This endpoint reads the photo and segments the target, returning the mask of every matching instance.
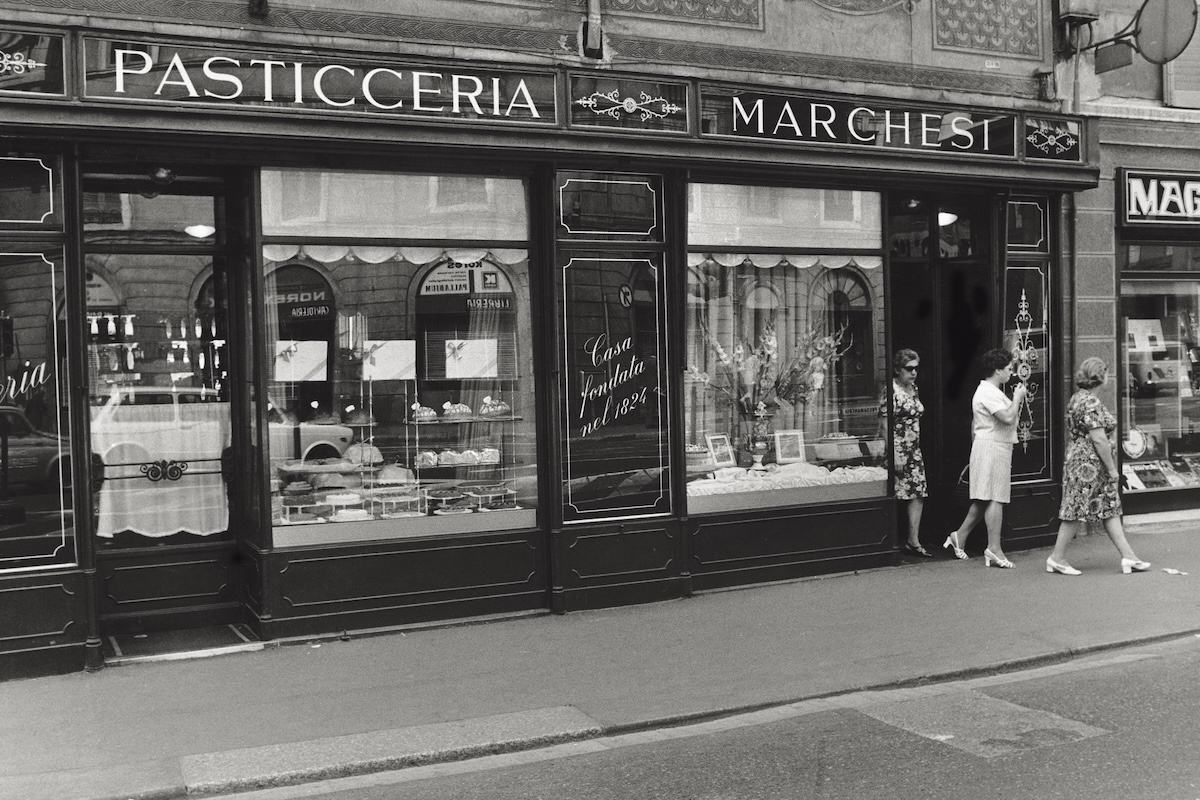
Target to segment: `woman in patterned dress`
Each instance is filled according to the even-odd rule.
[[[1120,553],[1122,573],[1146,571],[1151,565],[1137,558],[1125,536],[1121,520],[1122,509],[1118,491],[1119,474],[1113,437],[1117,421],[1092,390],[1108,381],[1107,364],[1095,357],[1083,360],[1076,374],[1077,391],[1068,402],[1066,418],[1070,441],[1066,454],[1063,473],[1063,494],[1059,515],[1061,521],[1054,550],[1046,561],[1046,572],[1079,576],[1080,571],[1069,564],[1065,556],[1066,547],[1085,521],[1102,521],[1109,537]]]
[[[908,538],[903,548],[906,553],[928,558],[933,556],[920,544],[919,533],[924,499],[927,495],[927,482],[923,457],[920,445],[920,421],[924,408],[917,391],[916,378],[920,358],[913,349],[900,349],[893,357],[894,378],[892,384],[894,419],[893,431],[894,481],[896,498],[907,506]]]

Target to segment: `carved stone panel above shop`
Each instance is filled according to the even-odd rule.
[[[1019,57],[1042,58],[1042,0],[993,0],[987,3],[976,0],[933,0],[935,47],[941,49],[995,52]]]

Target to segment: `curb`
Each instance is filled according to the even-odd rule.
[[[467,745],[440,750],[408,753],[333,766],[321,766],[270,775],[236,777],[198,782],[187,781],[184,785],[138,795],[96,796],[87,800],[171,800],[199,796],[212,797],[224,794],[303,784],[338,778],[344,778],[547,748],[556,745],[701,723],[811,701],[841,697],[858,693],[910,688],[1028,670],[1105,652],[1143,646],[1200,635],[1200,627],[1188,630],[1109,643],[1064,649],[1056,652],[1010,660],[986,666],[972,667],[814,695],[671,716],[630,724],[599,725],[583,730],[553,732],[503,741]]]

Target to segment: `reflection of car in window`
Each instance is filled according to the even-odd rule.
[[[118,461],[127,463],[140,460],[155,448],[148,445],[156,439],[184,429],[195,431],[207,426],[212,428],[211,435],[229,445],[229,406],[214,389],[195,387],[116,386],[107,394],[92,396],[92,450],[107,463],[115,463],[108,455],[120,448]],[[339,457],[351,443],[353,431],[344,425],[297,422],[293,416],[277,414],[272,410],[269,414],[270,453],[273,461],[295,458],[313,459]]]
[[[55,434],[39,431],[34,428],[22,410],[16,407],[0,405],[0,436],[7,436],[8,462],[8,483],[35,486],[51,486],[61,481],[65,487],[71,483],[66,440]]]

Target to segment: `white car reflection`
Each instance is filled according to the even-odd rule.
[[[189,437],[203,437],[229,445],[230,417],[229,403],[211,388],[191,387],[122,386],[92,398],[91,449],[108,464],[145,462],[170,439],[186,431]],[[292,459],[338,458],[353,440],[353,430],[345,425],[297,422],[273,413],[269,425],[270,460],[274,463]]]

